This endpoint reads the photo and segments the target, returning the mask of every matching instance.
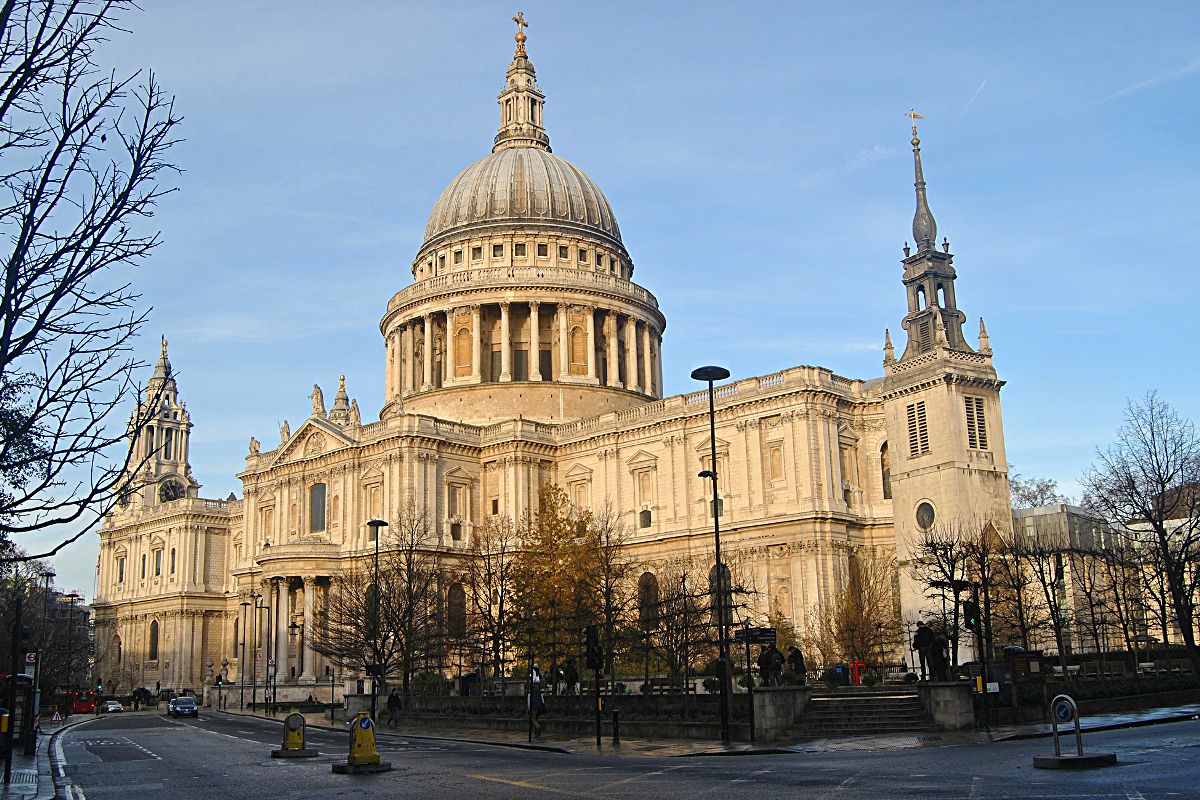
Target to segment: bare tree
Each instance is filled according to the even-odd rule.
[[[470,556],[464,561],[463,566],[472,628],[486,654],[484,661],[490,663],[494,677],[504,676],[509,643],[512,600],[514,559],[517,549],[516,533],[510,518],[490,517],[476,528]]]
[[[1026,539],[1025,548],[1027,563],[1045,609],[1055,641],[1061,668],[1066,676],[1067,659],[1070,649],[1068,636],[1072,619],[1071,606],[1066,592],[1065,583],[1066,546],[1044,532],[1037,531]]]
[[[1066,504],[1070,502],[1069,498],[1059,493],[1057,482],[1052,479],[1034,476],[1026,476],[1013,472],[1010,464],[1009,488],[1013,508],[1033,508],[1047,505]]]
[[[650,640],[654,653],[664,661],[670,674],[674,676],[686,675],[693,664],[704,663],[714,657],[715,652],[705,616],[709,597],[703,568],[694,559],[685,558],[665,563],[657,576],[658,607],[652,625],[648,625]]]
[[[969,583],[969,570],[972,559],[972,543],[974,539],[971,529],[960,521],[953,520],[940,523],[922,532],[921,538],[916,542],[913,570],[916,580],[934,592],[936,596],[949,597],[951,601],[947,617],[941,621],[948,634],[950,645],[951,666],[958,666],[958,651],[960,600]]]
[[[870,662],[883,660],[888,653],[896,651],[903,643],[903,630],[895,588],[896,563],[892,555],[873,548],[863,548],[849,557],[840,587],[823,614],[818,615],[819,634],[815,643],[826,663],[831,659],[844,660],[860,659]]]
[[[628,530],[611,504],[607,502],[599,512],[589,517],[581,556],[581,577],[593,598],[590,605],[596,609],[603,634],[606,652],[606,671],[611,675],[614,671],[618,639],[629,639],[624,634],[630,621],[630,611],[636,597],[633,577],[638,566],[628,547]]]
[[[112,423],[114,414],[137,392],[132,373],[142,365],[132,357],[133,341],[148,313],[137,308],[139,297],[114,271],[144,262],[159,243],[159,233],[142,230],[161,197],[173,190],[160,182],[176,168],[167,159],[180,120],[153,74],[120,77],[99,65],[98,50],[135,4],[118,0],[5,0],[0,7],[0,181],[8,197],[0,202],[0,226],[7,248],[0,314],[0,535],[13,536],[61,524],[86,523],[70,539],[36,558],[51,554],[91,529],[120,497],[130,477],[131,449],[119,456],[125,436],[137,437],[149,416],[135,413],[128,430]]]
[[[1086,503],[1139,542],[1161,569],[1182,640],[1195,675],[1200,675],[1200,648],[1195,637],[1197,591],[1200,586],[1200,439],[1192,422],[1184,419],[1154,392],[1149,392],[1140,402],[1128,402],[1123,423],[1112,446],[1098,453],[1097,460],[1084,477]]]
[[[1001,642],[1017,642],[1027,650],[1032,649],[1034,640],[1045,630],[1049,622],[1033,572],[1032,557],[1028,539],[1023,531],[1015,530],[996,552],[992,596],[992,615],[995,634]]]

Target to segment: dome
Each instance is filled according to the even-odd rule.
[[[436,202],[427,224],[425,246],[462,231],[497,226],[532,224],[547,227],[560,227],[599,236],[620,246],[621,236],[611,206],[595,182],[572,163],[540,147],[505,147],[474,162],[453,179]]]

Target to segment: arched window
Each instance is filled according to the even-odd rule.
[[[148,660],[153,661],[157,661],[159,657],[159,624],[157,620],[150,622],[148,642]]]
[[[454,346],[454,360],[457,376],[469,375],[472,367],[472,339],[470,330],[462,326],[455,335]]]
[[[717,626],[722,620],[727,629],[731,626],[733,612],[731,574],[727,565],[721,564],[721,580],[719,580],[716,565],[710,570],[709,577],[710,610],[712,623]]]
[[[881,445],[880,452],[881,476],[884,499],[892,499],[892,494],[890,468],[890,458],[887,441]]]
[[[238,654],[239,640],[239,620],[235,618],[233,622],[232,653],[233,657],[237,658]]]
[[[316,483],[310,489],[310,532],[323,532],[326,527],[326,485],[322,483]]]
[[[461,637],[466,635],[466,595],[463,586],[458,583],[454,583],[449,588],[447,596],[447,634],[453,637]]]
[[[642,631],[651,631],[657,626],[659,619],[659,585],[657,577],[653,573],[646,571],[640,577],[638,583],[638,604],[639,626]]]
[[[939,283],[936,288],[936,303],[938,307],[946,308],[946,293],[943,284]]]
[[[170,552],[169,563],[169,570],[170,574],[175,574],[176,568],[176,552],[175,548],[171,548]]]
[[[112,649],[114,656],[114,663],[117,665],[121,665],[123,658],[123,652],[121,640],[119,636],[115,636],[113,640]]]
[[[924,286],[918,286],[916,290],[917,304],[917,310],[924,310],[926,307],[926,294]]]
[[[569,336],[570,374],[585,374],[587,369],[587,354],[586,339],[584,331],[581,327],[577,326],[571,329]]]

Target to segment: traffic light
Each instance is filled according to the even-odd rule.
[[[103,680],[101,676],[97,676],[96,693],[100,695],[103,691]]]
[[[961,603],[962,616],[965,627],[974,632],[979,633],[981,629],[981,619],[979,605],[975,600],[969,599],[963,599]]]
[[[33,649],[31,641],[31,631],[30,627],[26,625],[22,625],[19,632],[19,648],[21,653],[28,653]]]
[[[596,625],[588,625],[585,630],[585,648],[586,668],[598,671],[602,670],[604,658],[603,647],[599,640],[598,629]]]

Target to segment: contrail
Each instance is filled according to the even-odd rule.
[[[985,79],[979,86],[968,102],[958,116],[956,120],[956,123],[961,120],[974,102],[980,94],[987,82]]]

